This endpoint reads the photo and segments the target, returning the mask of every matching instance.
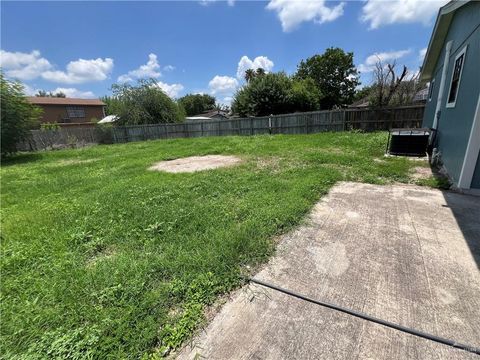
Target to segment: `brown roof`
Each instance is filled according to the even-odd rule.
[[[207,111],[200,114],[194,115],[194,117],[209,117],[209,118],[219,114],[227,118],[228,112],[221,110],[212,109],[212,110]]]
[[[27,97],[28,101],[34,104],[39,105],[71,105],[98,106],[102,106],[107,105],[98,99],[91,99],[69,98],[45,97]]]

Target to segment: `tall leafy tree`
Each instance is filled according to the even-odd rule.
[[[190,116],[196,115],[214,108],[216,101],[215,97],[207,94],[188,94],[178,99],[178,101],[184,108],[187,115]]]
[[[235,94],[232,104],[232,111],[241,116],[264,116],[272,114],[278,114],[302,111],[310,111],[319,109],[319,102],[321,94],[311,79],[294,79],[288,76],[283,72],[266,74],[252,79]]]
[[[343,49],[331,47],[327,49],[322,55],[315,55],[305,60],[301,61],[297,68],[296,77],[302,79],[311,78],[324,96],[320,101],[321,109],[330,109],[336,106],[341,107],[351,103],[355,93],[355,89],[359,84],[359,77],[358,72],[353,62],[353,52],[346,53]]]
[[[130,125],[143,124],[170,123],[180,122],[184,120],[185,114],[183,107],[173,100],[159,87],[157,82],[153,79],[142,79],[135,85],[127,84],[129,83],[112,85],[113,96],[117,102],[116,112],[119,117],[118,124],[126,124]]]
[[[22,83],[10,81],[4,78],[3,74],[0,71],[1,95],[1,153],[2,157],[16,152],[16,145],[21,141],[27,138],[29,134],[29,130],[33,128],[37,123],[42,110],[29,102],[24,95],[24,89]]]
[[[111,96],[102,96],[104,97],[100,97],[100,100],[105,103],[105,111],[106,115],[117,115],[120,110],[121,102],[118,98]]]

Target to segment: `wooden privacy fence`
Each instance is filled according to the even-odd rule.
[[[241,118],[221,120],[202,120],[171,124],[161,124],[122,126],[72,129],[68,128],[46,131],[38,130],[32,131],[32,138],[20,145],[20,150],[39,150],[59,147],[78,146],[93,143],[120,143],[158,139],[185,138],[234,135],[243,136],[266,134],[305,134],[329,131],[338,131],[359,130],[368,131],[387,130],[391,128],[414,128],[421,127],[423,118],[424,106],[412,106],[378,109],[346,109],[275,115],[263,117]]]

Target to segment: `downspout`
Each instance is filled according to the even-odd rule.
[[[439,92],[437,97],[437,101],[432,129],[437,130],[438,126],[438,120],[441,114],[441,106],[443,98],[447,72],[448,68],[451,49],[452,45],[452,41],[449,41],[446,45],[444,61],[441,78],[439,89]]]

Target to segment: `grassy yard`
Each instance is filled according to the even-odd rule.
[[[6,358],[137,358],[162,353],[165,349],[178,347],[203,321],[205,308],[220,295],[241,284],[240,274],[266,260],[273,251],[272,237],[285,232],[299,223],[315,202],[337,182],[344,180],[374,183],[408,182],[410,169],[420,164],[403,158],[383,158],[387,134],[326,133],[313,135],[286,136],[220,137],[144,142],[23,155],[3,164],[1,170],[1,223],[2,227],[1,262],[1,353]],[[147,167],[160,160],[207,154],[228,154],[240,156],[244,161],[240,166],[188,174],[173,174],[147,171]]]

